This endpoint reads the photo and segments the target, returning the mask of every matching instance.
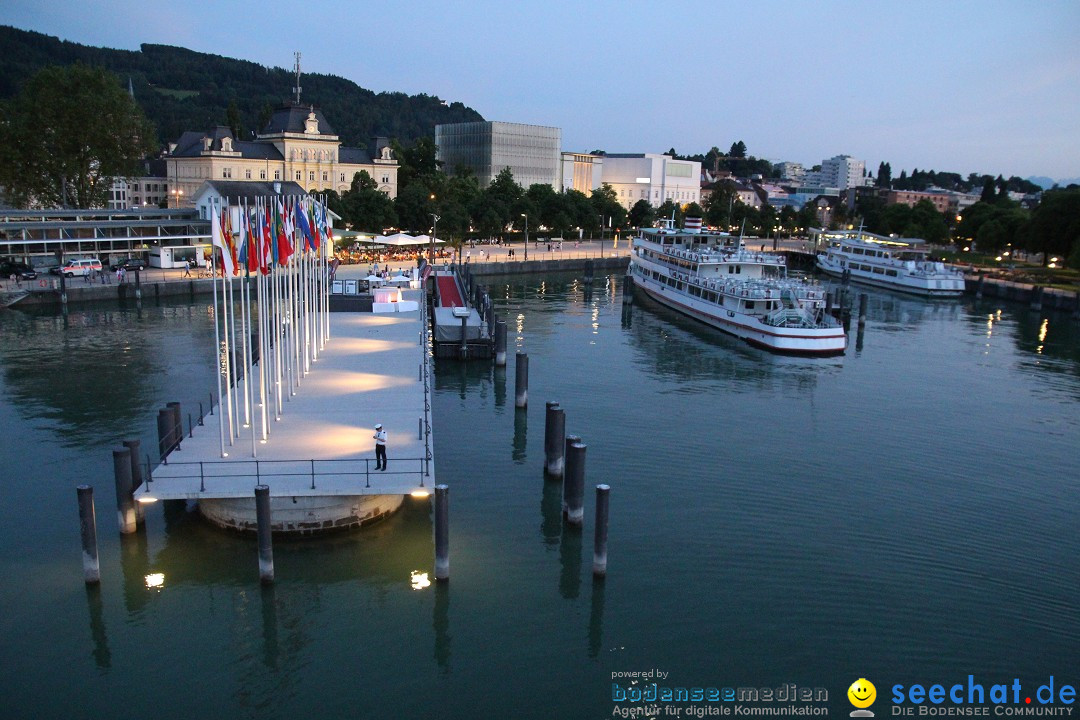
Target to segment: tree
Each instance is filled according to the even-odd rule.
[[[891,164],[886,162],[881,162],[879,165],[878,174],[876,182],[877,187],[887,188],[891,187]]]
[[[631,208],[629,212],[628,219],[629,225],[633,227],[647,227],[652,225],[655,219],[655,211],[651,204],[645,199],[639,199]]]
[[[732,144],[728,154],[731,158],[745,158],[747,151],[747,145],[741,140]]]
[[[618,201],[616,193],[610,184],[604,183],[600,188],[593,190],[589,200],[595,213],[604,218],[604,227],[617,228],[623,227],[627,221],[627,211]]]
[[[341,197],[342,218],[353,229],[375,232],[380,232],[385,228],[394,226],[397,221],[394,202],[378,189],[376,181],[364,170],[355,174],[350,189]]]
[[[145,118],[133,99],[121,86],[116,76],[101,68],[91,68],[78,64],[66,67],[47,67],[30,79],[20,94],[10,103],[7,122],[0,125],[0,185],[6,187],[12,202],[19,206],[65,206],[82,208],[103,207],[107,201],[114,177],[128,177],[138,174],[141,161],[156,148],[155,130]]]
[[[1045,192],[1039,205],[1032,213],[1027,235],[1026,248],[1034,252],[1042,252],[1044,265],[1048,263],[1050,256],[1068,257],[1070,265],[1076,267],[1073,259],[1080,259],[1080,199],[1080,190],[1054,190]]]
[[[226,113],[226,123],[229,127],[233,137],[239,140],[243,140],[244,127],[242,122],[239,108],[234,97],[230,101]]]
[[[983,182],[983,186],[980,198],[980,202],[992,203],[996,197],[994,180],[991,176],[986,176]]]
[[[674,219],[675,226],[682,226],[684,217],[681,207],[677,203],[670,199],[664,201],[656,210],[656,217],[660,219],[669,220]]]

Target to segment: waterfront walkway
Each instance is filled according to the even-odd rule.
[[[430,382],[430,372],[425,372],[426,334],[419,311],[400,313],[330,313],[330,339],[295,394],[283,402],[283,414],[277,422],[270,413],[268,442],[259,442],[261,424],[256,423],[255,459],[252,455],[251,428],[242,428],[230,447],[225,426],[227,458],[221,458],[219,429],[220,409],[168,456],[168,462],[154,469],[151,483],[142,485],[135,495],[162,499],[252,497],[256,484],[269,484],[273,497],[402,494],[434,486],[435,464],[428,452],[431,446],[429,400],[425,388]],[[375,470],[373,437],[375,424],[381,423],[388,434],[388,469],[384,472]],[[420,291],[405,291],[405,299],[420,301]]]

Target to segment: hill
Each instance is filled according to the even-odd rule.
[[[91,47],[35,32],[0,25],[0,102],[16,95],[26,80],[46,65],[66,65],[78,62],[105,68],[115,73],[126,88],[130,79],[135,98],[156,128],[162,144],[176,139],[185,130],[204,131],[215,125],[228,125],[227,114],[231,103],[236,106],[242,138],[263,126],[272,108],[287,100],[295,78],[290,71],[172,46],[143,44],[138,52]],[[395,93],[375,93],[339,76],[306,73],[302,77],[303,101],[319,106],[345,145],[364,147],[372,136],[389,136],[407,144],[419,137],[434,135],[434,124],[483,120],[480,114],[459,102],[446,104],[436,96]]]

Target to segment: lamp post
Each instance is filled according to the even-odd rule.
[[[179,209],[180,205],[181,199],[184,193],[182,189],[176,188],[171,191],[171,194],[175,203],[175,207]]]
[[[522,213],[521,215],[525,220],[525,231],[524,240],[525,250],[524,259],[527,263],[528,257],[528,218],[526,213]]]
[[[440,218],[439,214],[432,213],[433,221],[433,230],[430,254],[431,258],[430,260],[433,270],[435,265],[435,248],[437,228],[437,223]]]

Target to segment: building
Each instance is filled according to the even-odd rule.
[[[295,182],[226,181],[210,180],[204,182],[192,196],[191,201],[197,210],[200,219],[210,219],[212,209],[226,203],[237,206],[247,203],[252,204],[259,198],[282,196],[296,196],[306,194],[305,188]]]
[[[603,156],[581,153],[574,153],[562,152],[561,157],[560,173],[561,181],[560,189],[564,191],[572,189],[590,195],[595,190],[601,187],[603,180]]]
[[[839,155],[822,161],[820,175],[820,184],[829,187],[835,187],[842,191],[849,188],[862,186],[866,184],[865,161],[857,160],[846,155]]]
[[[393,159],[387,138],[373,138],[370,150],[344,146],[318,108],[291,103],[277,109],[261,134],[251,141],[237,140],[228,128],[219,126],[206,133],[185,132],[175,143],[171,143],[165,158],[169,207],[190,207],[195,192],[207,180],[270,182],[297,182],[309,192],[332,190],[342,193],[348,190],[356,173],[366,171],[376,182],[380,190],[392,198],[396,197],[398,163]]]
[[[645,153],[641,154],[609,154],[604,157],[602,181],[612,187],[620,204],[629,209],[640,200],[646,200],[655,207],[669,200],[682,205],[701,202],[701,162],[676,160],[668,155]]]
[[[949,193],[943,191],[939,192],[926,192],[902,190],[888,190],[883,193],[886,205],[902,204],[913,207],[921,201],[926,200],[932,203],[937,211],[943,213],[949,212],[952,199]]]
[[[486,187],[504,168],[509,168],[518,184],[525,188],[535,184],[547,184],[556,189],[561,188],[561,128],[514,123],[487,121],[472,122],[435,125],[435,140],[438,158],[446,172],[452,174],[460,167],[468,168],[478,179],[482,187]]]
[[[784,161],[778,164],[780,179],[787,180],[798,183],[803,180],[806,171],[801,163],[791,162]]]
[[[145,207],[166,207],[169,196],[167,180],[165,177],[147,177],[121,178],[114,178],[107,204],[107,209],[125,209]]]

